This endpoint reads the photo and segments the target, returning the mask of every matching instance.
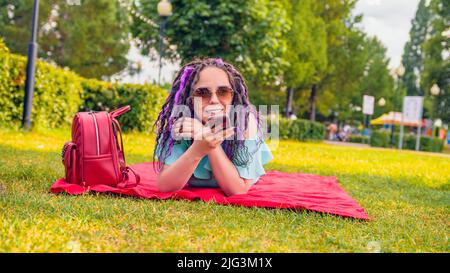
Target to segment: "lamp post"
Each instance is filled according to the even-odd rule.
[[[398,100],[398,93],[400,93],[400,80],[402,76],[403,76],[405,72],[405,67],[401,63],[395,70],[396,79],[397,83],[397,89],[394,95],[394,119],[395,117],[395,112],[397,108]],[[394,145],[394,124],[391,124],[391,144]],[[402,105],[402,103],[399,104]]]
[[[380,107],[384,107],[386,104],[386,100],[382,97],[378,100],[378,104]],[[369,125],[370,127],[370,122]],[[384,110],[383,111],[384,113]]]
[[[163,50],[163,40],[166,24],[167,19],[171,14],[172,16],[172,7],[171,3],[166,0],[162,0],[158,3],[157,7],[157,11],[160,18],[159,41],[159,64],[158,81],[158,85],[160,85],[161,75],[162,64]]]
[[[435,96],[439,95],[440,91],[440,89],[438,85],[437,84],[433,84],[433,85],[430,90],[430,93],[434,96]]]
[[[430,89],[430,94],[434,97],[438,96],[440,92],[440,89],[438,85],[437,84],[433,84],[431,88]],[[435,134],[436,122],[433,124],[435,128],[433,130],[433,137]],[[432,118],[434,118],[434,110],[433,108],[432,114]]]
[[[26,72],[25,92],[24,101],[24,105],[22,121],[22,127],[26,130],[30,130],[31,113],[33,96],[35,76],[35,63],[37,52],[37,48],[38,46],[36,40],[37,29],[39,6],[39,0],[34,0],[33,10],[31,36],[28,48],[28,52]]]

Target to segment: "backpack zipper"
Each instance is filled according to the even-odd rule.
[[[99,139],[98,126],[96,118],[94,113],[91,110],[90,114],[92,115],[94,121],[96,136],[97,151],[97,155],[100,155],[100,150]]]

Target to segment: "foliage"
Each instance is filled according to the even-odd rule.
[[[303,141],[310,140],[323,140],[325,137],[325,133],[326,129],[324,125],[320,123],[316,122],[312,122],[308,120],[297,119],[295,120],[290,119],[280,118],[279,123],[279,135],[280,139],[290,139]]]
[[[167,95],[167,91],[153,85],[117,84],[90,79],[85,79],[66,69],[62,69],[42,61],[37,61],[36,78],[32,112],[32,127],[55,128],[70,125],[74,114],[79,111],[98,110],[105,110],[109,111],[124,105],[132,105],[132,111],[119,118],[124,130],[130,130],[151,131],[164,100]],[[22,119],[26,61],[25,57],[8,53],[7,48],[0,43],[0,101],[0,122],[3,127],[13,127],[18,128]]]
[[[54,62],[60,66],[69,68],[82,76],[100,78],[104,76],[108,77],[120,71],[126,67],[127,63],[125,56],[128,52],[129,47],[128,32],[128,19],[124,10],[119,7],[117,1],[103,0],[84,0],[81,5],[70,5],[66,0],[53,0],[51,1],[40,1],[39,12],[38,36],[37,41],[39,45],[38,56],[50,62]],[[33,1],[25,0],[10,1],[6,0],[0,0],[0,32],[11,51],[19,54],[26,55],[29,41]]]
[[[44,62],[38,61],[36,67],[36,74],[32,113],[32,126],[38,126],[48,128],[54,128],[64,124],[70,123],[73,115],[80,107],[82,103],[81,96],[83,90],[81,85],[79,76],[72,72],[56,67]],[[24,57],[16,55],[4,51],[0,53],[0,86],[0,123],[4,126],[18,127],[22,119],[22,115],[24,95],[26,59]]]
[[[345,71],[352,71],[351,68],[358,63],[354,63],[350,66],[342,66],[341,60],[350,59],[354,62],[353,57],[356,52],[352,51],[353,48],[346,45],[353,32],[353,23],[360,21],[360,16],[353,17],[350,11],[354,8],[356,1],[352,0],[330,0],[328,1],[316,1],[317,9],[317,15],[325,21],[326,31],[327,55],[327,66],[320,78],[320,81],[311,90],[309,113],[311,119],[315,119],[315,106],[316,96],[319,103],[323,97],[332,97],[332,95],[342,97],[344,92],[351,92],[351,90],[341,89],[339,85],[334,87],[325,87],[332,82],[336,82],[336,78],[351,84],[354,75],[350,75],[340,76],[340,69],[348,69]],[[317,109],[327,116],[331,113],[326,108],[318,105]],[[328,90],[333,95],[326,94]],[[325,109],[327,112],[323,113]]]
[[[371,146],[378,147],[385,147],[387,148],[391,146],[395,148],[399,146],[399,133],[394,133],[394,145],[391,145],[390,140],[390,132],[379,130],[381,131],[374,131],[371,136]],[[442,152],[444,148],[444,140],[437,138],[425,136],[421,136],[420,143],[420,151],[437,152]],[[403,137],[403,146],[402,144],[403,149],[415,150],[416,144],[416,135],[412,134],[405,133]]]
[[[84,104],[81,110],[86,111],[94,110],[95,111],[110,111],[129,104],[133,109],[119,118],[123,130],[153,131],[153,125],[167,95],[167,91],[152,85],[124,84],[113,84],[92,79],[82,81],[84,92]]]
[[[327,65],[327,57],[326,53],[327,49],[325,26],[324,22],[320,17],[316,16],[315,11],[314,1],[310,0],[297,0],[293,1],[286,1],[285,8],[288,12],[288,17],[292,26],[287,36],[288,46],[284,58],[289,61],[290,66],[286,68],[283,75],[286,86],[292,87],[296,89],[309,88],[313,83],[317,83],[320,79],[320,77]]]
[[[369,138],[368,136],[356,135],[349,135],[348,140],[348,142],[353,143],[367,143],[369,142]]]
[[[422,45],[425,41],[430,23],[431,13],[429,8],[426,4],[426,0],[420,0],[415,17],[412,21],[412,26],[409,33],[410,37],[409,41],[405,44],[404,51],[402,58],[402,62],[405,68],[405,73],[402,78],[402,82],[405,86],[407,91],[407,95],[412,96],[421,96],[425,95],[424,91],[418,83],[417,81],[420,80],[420,75],[423,70],[423,50]]]
[[[431,21],[431,30],[428,34],[429,38],[422,44],[424,55],[424,69],[421,75],[421,85],[426,90],[428,99],[430,103],[429,112],[434,113],[433,118],[439,118],[448,123],[450,122],[450,82],[449,78],[450,72],[450,60],[449,56],[450,52],[450,37],[443,35],[443,32],[450,29],[450,22],[448,14],[450,14],[450,2],[443,0],[433,0],[429,3],[433,14]],[[433,84],[437,84],[440,88],[440,92],[438,96],[434,97],[428,92]]]
[[[285,62],[282,58],[285,47],[284,36],[287,30],[285,12],[277,1],[262,0],[239,1],[241,0],[219,1],[203,0],[199,1],[183,0],[170,1],[173,7],[173,13],[167,20],[167,29],[165,33],[165,44],[163,54],[168,59],[174,60],[179,58],[183,64],[198,56],[219,57],[236,65],[238,69],[244,73],[250,85],[255,86],[272,86]],[[131,29],[143,54],[151,56],[153,51],[159,51],[159,30],[137,19],[133,23]],[[136,8],[153,20],[159,22],[159,17],[156,11],[158,0],[145,0],[139,2]]]
[[[294,1],[284,1],[284,6],[287,11],[291,27],[287,36],[287,49],[283,57],[289,62],[289,66],[286,67],[283,73],[284,83],[292,93],[292,98],[299,93],[308,92],[311,86],[319,82],[327,66],[327,52],[326,29],[325,23],[322,18],[316,15],[316,10],[315,1],[309,0],[298,0]],[[287,100],[289,100],[289,92],[286,92]]]
[[[390,133],[388,132],[383,131],[379,130],[381,131],[372,131],[370,139],[370,145],[376,147],[382,147],[387,148],[391,146],[390,139]]]
[[[351,93],[351,103],[354,105],[358,105],[362,107],[363,103],[363,95],[370,95],[375,97],[374,116],[379,116],[384,113],[392,110],[394,106],[394,101],[396,101],[395,94],[393,93],[394,87],[394,81],[389,72],[388,68],[389,60],[386,56],[386,49],[380,41],[375,37],[369,38],[368,36],[363,43],[366,53],[365,65],[363,69],[363,73],[359,79],[354,79],[357,83],[354,90]],[[386,102],[385,106],[381,107],[377,104],[378,100],[384,98]],[[361,116],[357,115],[359,120],[363,119],[361,111]]]

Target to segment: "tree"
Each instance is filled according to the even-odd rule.
[[[294,93],[307,90],[314,84],[318,83],[327,65],[327,46],[325,24],[321,18],[316,15],[314,8],[314,1],[310,0],[291,0],[284,3],[291,25],[290,31],[287,35],[287,49],[285,52],[284,57],[289,63],[283,74],[284,80],[287,87],[286,108],[286,117],[288,117],[292,109],[292,105],[294,100]]]
[[[347,32],[340,37],[340,46],[335,48],[331,52],[335,59],[329,61],[332,62],[332,72],[329,72],[322,81],[320,87],[321,91],[318,101],[318,108],[321,114],[325,116],[329,114],[334,118],[342,121],[352,117],[355,106],[360,105],[360,96],[365,91],[361,90],[360,82],[362,77],[369,71],[370,65],[367,39],[365,33],[350,26]],[[326,112],[327,109],[332,111]]]
[[[450,2],[443,0],[431,0],[430,5],[432,15],[430,32],[428,34],[428,39],[423,43],[424,61],[424,68],[421,77],[421,83],[427,94],[426,98],[429,103],[431,99],[434,103],[429,104],[428,111],[435,114],[432,118],[440,118],[445,122],[450,122],[450,82],[449,78],[450,72],[450,61],[449,54],[450,39],[449,35],[443,32],[450,30],[450,22],[448,14],[450,14]],[[433,84],[437,84],[440,88],[440,94],[434,98],[428,93]]]
[[[330,0],[326,1],[316,1],[316,7],[317,14],[325,23],[327,43],[327,66],[320,78],[320,80],[312,85],[309,101],[310,101],[310,120],[316,120],[316,101],[318,96],[320,96],[320,91],[333,78],[340,75],[336,71],[338,60],[339,60],[342,47],[349,33],[353,18],[351,16],[351,12],[356,2],[355,0]],[[342,90],[332,90],[335,92],[339,92]]]
[[[321,92],[318,98],[318,105],[319,113],[325,117],[330,115],[332,119],[336,119],[339,121],[358,120],[362,120],[362,114],[358,108],[362,107],[362,100],[364,95],[372,95],[378,100],[382,97],[388,102],[382,109],[375,107],[374,115],[379,115],[385,111],[391,110],[393,106],[392,103],[394,83],[392,78],[389,73],[388,66],[389,60],[386,56],[386,49],[376,37],[369,37],[354,25],[359,22],[361,18],[353,18],[353,23],[348,25],[346,34],[340,38],[342,42],[340,46],[334,49],[334,54],[336,57],[332,60],[334,67],[333,73],[329,74],[321,87]]]
[[[355,105],[362,105],[363,95],[371,95],[375,97],[377,102],[381,98],[386,99],[386,104],[383,108],[375,107],[373,115],[378,116],[387,111],[393,109],[393,96],[396,95],[392,92],[394,89],[394,81],[388,70],[389,59],[386,55],[386,49],[380,41],[375,37],[365,39],[365,45],[367,52],[367,57],[366,64],[363,75],[358,81],[357,90],[355,90],[352,102]]]
[[[271,86],[281,73],[281,69],[286,63],[281,56],[285,48],[286,18],[285,12],[277,1],[263,0],[251,0],[247,1],[233,0],[226,1],[210,0],[200,0],[196,1],[184,0],[172,0],[173,14],[168,18],[165,36],[164,56],[171,61],[180,59],[183,64],[195,57],[205,56],[214,57],[220,57],[236,65],[244,74],[251,85],[256,86]],[[139,20],[135,20],[132,25],[132,32],[143,55],[154,56],[152,52],[158,51],[159,45],[158,29],[145,24]],[[158,0],[142,0],[134,7],[157,23],[158,15],[156,11]]]
[[[26,55],[28,50],[28,45],[31,34],[31,27],[33,8],[33,1],[25,0],[17,0],[13,1],[9,0],[0,0],[0,36],[3,37],[4,41],[7,46],[13,53],[17,53],[22,55]],[[39,5],[38,40],[42,39],[45,36],[42,30],[45,23],[45,18],[49,18],[51,9],[51,4],[46,1],[40,1]],[[38,56],[42,55],[42,49],[40,49]]]
[[[39,33],[38,37],[39,49],[38,56],[61,66],[66,66],[83,76],[99,78],[103,76],[110,76],[124,69],[127,64],[126,55],[129,49],[128,28],[128,20],[125,11],[121,10],[116,1],[102,0],[84,0],[81,5],[69,5],[65,0],[54,0],[50,1],[40,1]],[[12,51],[21,54],[26,54],[31,23],[31,12],[33,1],[20,0],[16,1],[10,1],[0,0],[0,34],[5,37],[5,41]]]
[[[426,39],[426,37],[429,25],[431,14],[425,0],[420,0],[418,8],[415,17],[412,21],[412,26],[409,33],[410,37],[409,41],[405,44],[404,51],[402,58],[402,62],[405,68],[405,73],[402,79],[402,84],[406,87],[407,95],[418,95],[423,96],[424,92],[421,88],[418,80],[423,70],[423,58],[422,45]]]

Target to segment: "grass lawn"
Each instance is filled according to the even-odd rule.
[[[383,252],[449,252],[450,172],[450,157],[446,155],[434,155],[405,151],[400,152],[391,150],[333,146],[326,144],[283,141],[273,153],[275,159],[265,168],[289,172],[301,172],[336,176],[343,188],[363,206],[373,220],[368,222],[305,211],[236,207],[197,202],[168,200],[162,201],[89,194],[81,196],[53,195],[48,192],[52,182],[63,175],[63,166],[60,160],[60,150],[65,141],[69,139],[70,130],[55,130],[27,133],[20,133],[0,128],[0,252],[68,252],[72,251],[93,252],[366,252],[379,250]],[[128,164],[150,161],[153,148],[153,137],[145,134],[130,133],[125,135],[125,148]]]

